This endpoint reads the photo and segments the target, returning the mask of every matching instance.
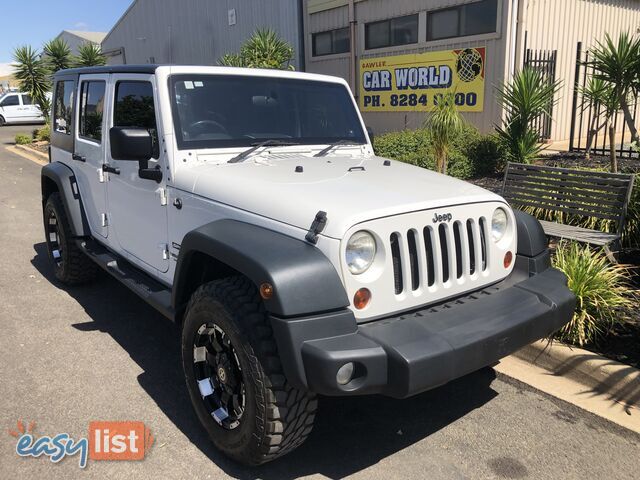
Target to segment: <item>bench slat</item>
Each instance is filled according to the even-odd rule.
[[[509,169],[530,170],[541,172],[559,174],[570,174],[582,177],[588,177],[601,178],[621,181],[624,183],[629,183],[630,179],[628,174],[618,173],[602,172],[587,170],[568,169],[559,167],[553,167],[533,165],[529,165],[513,163],[509,163]]]
[[[623,203],[618,201],[613,201],[606,199],[602,199],[594,197],[587,197],[574,195],[569,192],[553,192],[536,189],[522,187],[514,185],[508,185],[505,190],[505,194],[510,194],[514,197],[525,197],[532,200],[542,199],[540,200],[554,201],[560,204],[567,202],[572,202],[577,203],[583,206],[587,209],[604,213],[608,213],[617,217],[621,216],[623,212]]]
[[[611,215],[605,215],[601,213],[584,211],[579,209],[562,206],[557,206],[559,205],[551,203],[547,204],[542,202],[527,201],[520,198],[510,197],[504,194],[504,198],[510,203],[515,203],[525,207],[541,208],[546,210],[563,212],[589,218],[597,218],[607,220],[612,220]],[[567,205],[565,202],[563,205]]]
[[[611,191],[619,192],[628,190],[630,182],[622,182],[618,180],[611,181],[606,179],[594,178],[589,179],[585,178],[580,178],[575,176],[547,175],[535,172],[515,171],[511,170],[507,172],[507,179],[515,178],[518,179],[530,179],[543,184],[576,186],[578,188],[588,188],[596,190]]]
[[[585,229],[585,228],[574,226],[561,224],[554,222],[544,221],[540,221],[546,234],[550,236],[567,239],[580,241],[586,243],[603,246],[612,243],[621,237],[616,234],[606,233],[596,230]]]

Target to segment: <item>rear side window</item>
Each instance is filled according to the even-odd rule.
[[[27,94],[23,94],[22,97],[23,105],[32,105],[32,101],[31,96]]]
[[[72,129],[72,119],[74,88],[74,81],[59,81],[56,86],[55,97],[54,122],[54,132],[61,133],[67,135],[71,135]]]
[[[0,104],[1,107],[15,106],[19,105],[19,100],[18,95],[12,95],[5,97]]]
[[[81,83],[80,106],[80,115],[79,136],[91,140],[101,143],[102,139],[102,127],[105,89],[106,85],[104,81],[89,81]]]
[[[116,84],[116,89],[113,124],[116,127],[129,127],[144,128],[149,131],[153,139],[155,151],[153,158],[158,158],[159,154],[157,148],[158,142],[154,100],[153,93],[153,87],[150,82],[142,81],[121,81]]]

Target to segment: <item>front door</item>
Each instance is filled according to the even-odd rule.
[[[78,90],[79,94],[76,102],[75,139],[73,168],[79,187],[88,222],[92,232],[106,238],[108,234],[106,199],[106,178],[102,169],[105,159],[105,145],[107,141],[103,124],[106,117],[105,106],[109,104],[107,87],[109,75],[81,75]]]
[[[156,153],[148,162],[148,168],[160,168],[165,174],[163,179],[159,184],[154,180],[139,178],[139,163],[135,161],[109,159],[109,168],[117,170],[118,174],[110,173],[107,189],[110,231],[110,245],[117,244],[117,249],[121,252],[125,252],[140,262],[161,272],[165,272],[169,269],[167,211],[165,198],[166,162],[165,155],[161,148],[156,148]],[[156,106],[157,102],[155,79],[153,75],[134,74],[114,74],[111,79],[112,102],[110,126],[146,128],[152,135],[156,147],[158,147],[159,123]]]
[[[0,115],[2,115],[6,122],[19,122],[24,121],[24,113],[23,108],[20,101],[20,94],[11,94],[4,97],[0,104]]]

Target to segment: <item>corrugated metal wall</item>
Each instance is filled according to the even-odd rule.
[[[465,113],[466,118],[485,132],[491,131],[494,124],[501,119],[502,109],[493,101],[494,93],[493,86],[502,82],[508,71],[507,55],[509,42],[510,23],[509,18],[510,0],[500,0],[498,8],[498,27],[496,33],[471,37],[473,41],[462,41],[455,39],[426,42],[426,11],[466,3],[470,0],[368,0],[355,3],[357,26],[357,54],[359,59],[419,52],[478,47],[487,47],[487,53],[484,112],[478,113]],[[311,50],[313,33],[344,27],[348,26],[348,8],[344,6],[310,14],[305,10],[305,19],[306,71],[336,75],[349,79],[349,54],[333,55],[313,58]],[[371,50],[364,50],[365,23],[414,13],[420,13],[418,43],[412,45]],[[364,113],[366,123],[377,132],[420,127],[426,116],[425,112],[407,113],[381,112]]]
[[[527,48],[558,50],[557,78],[562,80],[564,84],[559,96],[559,103],[554,109],[552,132],[552,140],[568,140],[570,133],[573,89],[575,73],[576,50],[577,42],[583,42],[583,48],[587,49],[603,38],[606,32],[616,37],[624,30],[635,34],[640,27],[640,1],[636,0],[529,0],[524,15],[527,34]]]
[[[299,2],[295,0],[262,0],[258,2],[251,0],[137,0],[101,44],[104,51],[125,47],[126,63],[150,63],[152,58],[157,63],[170,63],[214,65],[223,54],[237,51],[242,42],[248,38],[256,28],[267,27],[275,30],[296,49],[295,64],[300,66],[301,60],[299,49]],[[235,8],[237,23],[231,27],[228,23],[228,12]],[[121,62],[121,57],[113,57],[113,63]]]

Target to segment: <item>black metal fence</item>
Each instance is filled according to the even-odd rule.
[[[537,50],[525,49],[524,66],[534,69],[540,72],[545,79],[551,83],[555,82],[556,76],[557,50]],[[547,112],[534,119],[532,127],[539,132],[540,141],[548,141],[551,137],[552,119],[553,113],[554,101],[552,100],[547,108]]]
[[[581,41],[577,44],[572,113],[569,151],[583,153],[589,148],[591,155],[609,155],[610,149],[610,142],[605,108],[585,97],[583,93],[595,71],[590,63],[590,55],[588,50],[583,50]],[[616,150],[620,158],[638,158],[638,154],[631,144],[631,134],[621,112],[620,113],[612,119],[616,132]],[[634,123],[636,120],[639,108],[637,97],[631,107]]]

